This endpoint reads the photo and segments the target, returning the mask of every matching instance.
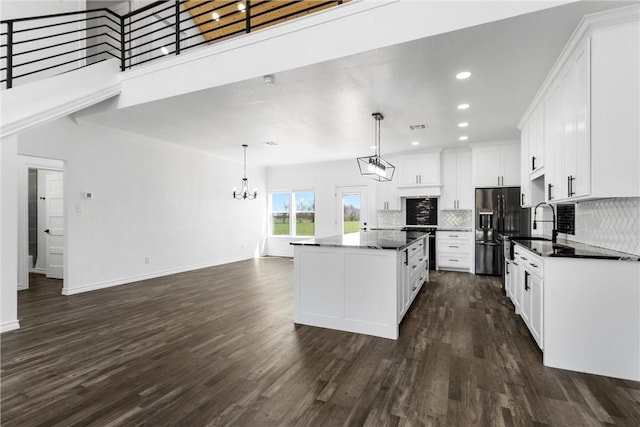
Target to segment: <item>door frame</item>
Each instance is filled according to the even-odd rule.
[[[18,258],[18,270],[17,291],[29,289],[28,239],[29,235],[28,224],[28,169],[48,170],[60,172],[64,174],[65,164],[63,160],[44,158],[22,155],[18,155],[19,160],[18,175],[18,246],[17,250]],[[63,276],[63,281],[65,281],[68,274],[67,250],[68,246],[67,204],[65,199],[64,222],[65,235],[63,239],[65,250],[63,256],[63,263],[64,267]],[[65,179],[63,186],[65,197],[67,193],[67,183]]]

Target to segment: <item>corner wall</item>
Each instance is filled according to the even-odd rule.
[[[242,176],[242,162],[225,160],[210,154],[111,129],[77,125],[67,117],[20,135],[18,142],[18,152],[22,155],[60,159],[65,161],[65,180],[66,252],[63,294],[67,295],[208,266],[252,258],[263,253],[266,197],[250,202],[232,200],[231,189]],[[247,171],[261,194],[265,194],[265,177],[264,168]],[[82,198],[82,192],[93,192],[93,199]]]

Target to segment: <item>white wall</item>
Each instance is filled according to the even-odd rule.
[[[361,208],[369,225],[374,225],[376,221],[376,181],[360,175],[355,158],[341,161],[271,167],[267,168],[266,174],[267,186],[267,191],[282,191],[311,190],[315,191],[315,227],[316,237],[323,237],[337,234],[338,204],[335,193],[337,186],[365,186],[368,190],[368,209]],[[292,241],[305,239],[302,237],[292,238],[280,237],[267,237],[267,254],[274,256],[293,256],[293,248],[288,244]]]
[[[249,258],[261,253],[266,207],[266,196],[252,201],[234,201],[231,196],[231,189],[242,177],[241,150],[238,151],[238,162],[221,159],[209,154],[150,139],[113,130],[76,125],[67,117],[20,135],[18,147],[19,154],[61,159],[65,161],[66,256],[63,294],[71,294],[167,274]],[[248,169],[248,176],[261,194],[265,194],[265,169]],[[95,195],[91,200],[81,198],[81,193],[89,191]]]
[[[17,311],[17,267],[18,263],[17,254],[18,239],[17,234],[17,202],[18,198],[16,181],[17,161],[17,147],[18,141],[17,136],[4,137],[0,142],[0,190],[1,194],[0,201],[0,311],[0,332],[18,328]]]

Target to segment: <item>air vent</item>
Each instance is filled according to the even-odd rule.
[[[425,123],[421,124],[417,124],[409,125],[409,129],[413,131],[416,130],[423,130],[428,129],[428,125]]]

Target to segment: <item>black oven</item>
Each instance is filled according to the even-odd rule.
[[[414,226],[407,226],[402,228],[402,231],[419,231],[429,233],[428,239],[429,251],[429,270],[435,270],[436,266],[436,227]]]

